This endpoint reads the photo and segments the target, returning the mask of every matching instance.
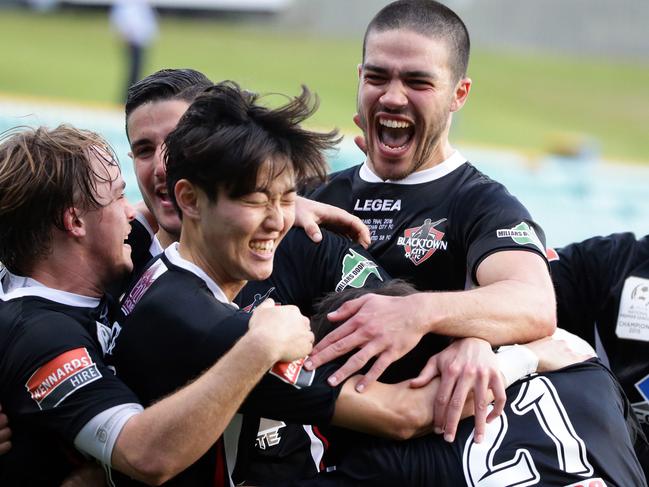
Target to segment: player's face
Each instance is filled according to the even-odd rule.
[[[383,179],[402,179],[413,172],[431,167],[445,159],[444,153],[452,112],[459,109],[457,87],[462,84],[454,81],[449,65],[449,53],[445,42],[410,31],[397,29],[379,32],[371,32],[367,39],[364,63],[359,68],[358,112],[366,139],[368,162],[376,174]]]
[[[145,203],[156,219],[162,229],[177,239],[180,233],[180,220],[172,203],[168,196],[166,185],[166,174],[164,166],[164,141],[166,137],[176,126],[179,120],[189,106],[187,102],[179,100],[165,100],[145,104],[140,106],[131,113],[128,120],[128,132],[131,148],[130,155],[133,159],[135,172],[139,188]]]
[[[217,276],[216,280],[227,294],[229,285],[233,287],[235,295],[246,280],[264,280],[272,274],[275,250],[294,222],[295,203],[296,193],[294,176],[290,165],[286,164],[282,173],[270,175],[270,164],[266,164],[260,169],[257,179],[258,191],[235,198],[228,197],[224,191],[219,191],[216,202],[208,204],[205,211],[201,215],[201,231],[205,236],[205,246],[210,252],[210,267]],[[279,167],[285,163],[281,160]]]
[[[93,260],[97,278],[103,285],[107,285],[123,277],[132,271],[131,248],[124,242],[131,230],[130,221],[135,217],[135,211],[124,195],[125,184],[119,168],[116,164],[110,165],[95,154],[91,154],[92,164],[98,174],[108,176],[106,181],[98,181],[96,191],[97,200],[102,205],[99,209],[82,212],[82,219],[86,226],[85,242],[88,247],[88,254]]]

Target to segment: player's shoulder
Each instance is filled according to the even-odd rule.
[[[506,187],[501,183],[493,179],[473,165],[470,161],[457,169],[458,185],[456,199],[476,199],[483,200],[488,198],[493,199],[511,199],[513,197]]]

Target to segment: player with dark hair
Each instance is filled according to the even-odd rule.
[[[479,444],[472,441],[475,433],[471,419],[461,421],[455,441],[449,444],[437,435],[401,442],[395,442],[333,428],[328,434],[332,441],[327,472],[310,481],[291,484],[305,486],[433,486],[440,485],[495,486],[502,487],[526,485],[579,486],[647,486],[646,481],[632,447],[635,431],[627,425],[633,414],[620,386],[609,371],[595,358],[580,363],[577,356],[560,355],[556,353],[563,343],[554,339],[546,339],[520,347],[532,349],[540,359],[539,372],[517,381],[507,389],[507,401],[504,413],[487,426],[484,441]],[[317,340],[331,331],[332,325],[327,318],[328,312],[371,291],[350,289],[326,297],[318,306],[317,314],[310,319]],[[418,291],[403,281],[394,280],[370,292],[390,296],[408,296]],[[409,354],[388,367],[381,380],[389,373],[393,381],[409,378]],[[580,340],[563,332],[560,339]],[[578,342],[572,349],[580,349]]]
[[[642,426],[645,436],[649,435],[649,315],[649,235],[637,240],[632,233],[622,233],[601,237],[596,237],[549,252],[552,275],[557,295],[559,325],[589,342],[605,359],[623,387]],[[649,474],[649,449],[645,438],[641,438],[636,444],[638,456],[646,474]]]
[[[264,279],[273,271],[273,253],[292,224],[296,174],[308,176],[325,163],[320,151],[333,141],[332,134],[324,135],[306,131],[297,125],[314,110],[307,91],[286,106],[274,110],[257,105],[257,97],[230,83],[221,83],[201,94],[183,115],[176,129],[167,138],[167,182],[170,195],[180,210],[182,226],[179,242],[171,245],[151,263],[123,299],[113,355],[117,372],[146,404],[162,397],[195,375],[232,345],[247,326],[248,314],[237,311],[231,302],[249,278]],[[362,396],[354,392],[354,381],[331,389],[325,381],[331,365],[308,374],[298,362],[275,368],[257,385],[240,410],[246,414],[293,421],[330,421],[341,426],[402,437],[426,428],[431,415],[429,401],[436,382],[425,389],[410,389],[407,384],[376,384]],[[214,480],[227,482],[227,474],[222,468],[226,461],[236,481],[245,480],[247,446],[252,445],[259,424],[249,428],[238,419],[213,450],[169,485],[210,485]]]
[[[103,355],[111,348],[112,328],[107,316],[105,289],[131,271],[130,247],[125,243],[134,211],[124,197],[125,184],[111,148],[99,135],[62,125],[55,129],[28,129],[4,135],[0,143],[0,259],[7,267],[0,267],[0,400],[13,425],[13,448],[0,458],[0,483],[4,486],[33,485],[58,487],[71,470],[71,460],[82,461],[75,449],[140,480],[158,484],[195,462],[220,435],[249,390],[276,361],[300,358],[310,350],[313,338],[306,319],[293,307],[266,307],[254,312],[236,345],[217,363],[205,363],[207,371],[191,384],[143,411],[138,399],[104,363]]]
[[[364,219],[372,233],[371,255],[394,277],[409,279],[421,292],[405,297],[367,295],[349,302],[330,314],[330,319],[342,324],[316,347],[306,367],[317,366],[356,348],[361,348],[329,379],[334,384],[363,367],[374,355],[378,357],[359,385],[359,390],[380,375],[387,366],[413,348],[423,336],[431,333],[446,337],[480,337],[495,345],[526,342],[552,334],[555,327],[555,307],[552,285],[544,252],[543,233],[520,202],[501,185],[474,168],[448,141],[453,115],[465,104],[473,82],[466,76],[470,40],[462,20],[449,8],[434,0],[399,0],[384,7],[371,21],[365,34],[363,60],[359,67],[358,122],[364,134],[367,158],[364,164],[333,174],[328,182],[312,194],[314,199],[341,207]],[[469,358],[454,363],[452,368],[440,370],[442,384],[435,406],[435,428],[452,441],[461,405],[468,392],[492,388],[498,371],[476,364]],[[476,407],[476,438],[481,439],[489,402],[480,400]],[[489,418],[497,416],[503,404],[497,403]],[[421,373],[430,378],[430,367]]]
[[[154,218],[150,223],[140,214],[136,215],[129,241],[133,249],[132,255],[136,269],[142,269],[147,262],[180,236],[180,220],[167,193],[166,172],[163,162],[164,141],[194,98],[212,84],[202,73],[189,69],[167,69],[153,73],[131,87],[126,107],[126,124],[137,181],[145,202]],[[352,243],[344,237],[325,230],[321,232],[322,241],[315,244],[300,227],[289,231],[276,250],[273,275],[269,279],[248,283],[237,296],[236,301],[241,308],[251,311],[268,297],[279,303],[297,305],[305,316],[311,314],[313,302],[327,292],[353,287],[372,287],[384,281],[388,276],[371,258],[361,245]],[[283,422],[263,419],[262,429],[252,451],[249,472],[257,478],[300,478],[313,475],[318,471],[327,442],[308,425],[287,424]],[[328,210],[334,209],[340,214],[346,212],[324,204],[324,211],[340,223],[344,223],[346,218]],[[161,223],[155,236],[156,220]]]

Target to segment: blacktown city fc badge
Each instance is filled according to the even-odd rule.
[[[439,225],[448,219],[444,218],[433,222],[428,217],[421,226],[411,228],[404,230],[404,235],[399,237],[396,244],[404,247],[406,257],[415,265],[420,265],[433,255],[439,249],[446,250],[448,243],[443,241],[444,233],[436,228]]]

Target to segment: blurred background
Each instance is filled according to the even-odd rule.
[[[545,230],[549,245],[561,245],[594,235],[629,230],[640,236],[649,233],[649,123],[649,0],[445,0],[464,20],[473,39],[469,74],[474,83],[468,103],[456,117],[451,140],[479,168],[504,184],[525,204]],[[348,135],[330,163],[334,169],[361,162],[364,156],[353,145],[357,65],[360,61],[362,35],[367,22],[388,0],[149,0],[125,0],[116,3],[98,0],[0,0],[0,131],[18,125],[70,123],[99,131],[113,143],[129,180],[129,197],[138,199],[124,130],[123,107],[124,91],[130,75],[129,57],[141,56],[141,77],[163,67],[191,67],[204,72],[214,80],[232,79],[248,89],[296,95],[303,83],[319,94],[322,103],[312,123],[323,130],[337,127]],[[118,21],[117,8],[135,11],[135,6],[154,11],[134,14],[135,21]]]

